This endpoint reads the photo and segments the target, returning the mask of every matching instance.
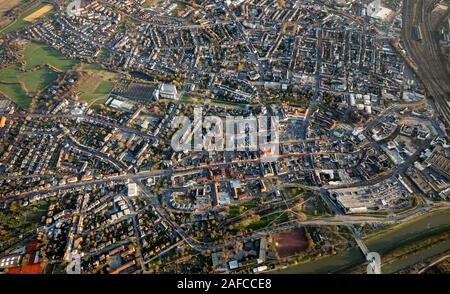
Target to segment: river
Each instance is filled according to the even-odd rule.
[[[450,230],[450,208],[432,213],[393,227],[374,236],[364,240],[370,251],[377,252],[383,255],[397,248],[403,247],[416,241],[422,240],[430,237]],[[341,272],[359,265],[365,262],[365,258],[359,249],[354,248],[339,253],[335,255],[321,258],[317,260],[310,262],[298,264],[276,272],[286,274],[309,273],[334,273]],[[440,253],[450,249],[450,242],[442,242],[420,254],[413,254],[409,255],[399,263],[387,265],[386,268],[382,268],[383,272],[392,272],[416,262]]]

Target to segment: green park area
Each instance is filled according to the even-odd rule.
[[[77,62],[66,58],[57,50],[46,45],[36,43],[32,43],[29,45],[27,45],[24,51],[25,64],[27,69],[30,69],[40,65],[48,64],[57,69],[61,71],[66,71],[72,68]]]
[[[260,230],[268,227],[273,224],[280,224],[289,221],[289,217],[287,213],[281,212],[275,212],[263,216],[255,215],[252,216],[238,224],[228,228],[229,233],[235,234],[240,231],[243,232],[251,232]]]
[[[97,105],[105,102],[109,94],[112,90],[114,86],[114,81],[116,77],[115,73],[102,69],[100,65],[94,64],[84,64],[82,67],[83,75],[79,87],[80,97],[79,95],[79,100],[87,103],[91,106],[92,105]]]
[[[212,104],[224,107],[244,108],[245,108],[245,104],[234,102],[219,100],[214,100],[210,102]]]
[[[27,109],[31,104],[31,100],[25,93],[20,84],[17,83],[13,84],[4,84],[0,82],[0,92],[8,97],[21,107]]]
[[[31,100],[29,97],[33,95],[57,78],[57,74],[48,68],[44,67],[33,71],[21,71],[17,65],[12,65],[5,68],[0,71],[0,91],[11,99],[20,106],[26,109],[30,106]]]
[[[17,104],[23,108],[28,109],[31,104],[31,97],[41,90],[55,81],[58,75],[57,71],[66,71],[72,68],[77,62],[65,58],[56,50],[48,46],[35,43],[28,44],[23,52],[24,66],[16,64],[11,65],[0,70],[0,92],[8,97]],[[51,65],[49,67],[44,65]]]

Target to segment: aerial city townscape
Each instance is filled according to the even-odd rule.
[[[0,273],[87,274],[174,273],[367,273],[373,256],[381,257],[381,273],[420,274],[450,273],[450,0],[5,0],[0,0]]]

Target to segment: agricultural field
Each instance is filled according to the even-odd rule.
[[[0,29],[8,25],[11,21],[11,19],[6,16],[5,17],[6,13],[18,5],[26,1],[27,0],[0,0]]]
[[[11,23],[0,31],[0,33],[9,33],[20,29],[25,27],[30,24],[32,23],[25,20],[25,19],[28,15],[32,14],[47,5],[38,1],[28,9],[23,12],[18,18],[17,20]]]
[[[87,102],[90,106],[100,104],[106,101],[108,95],[114,87],[114,81],[116,77],[115,73],[104,70],[99,66],[94,64],[86,64],[82,66],[82,70],[84,73],[78,86],[79,91],[80,93],[79,100],[83,102]]]
[[[46,5],[32,13],[25,17],[24,20],[28,22],[33,22],[53,9],[53,6],[49,4]]]

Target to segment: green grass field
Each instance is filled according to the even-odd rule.
[[[26,67],[28,69],[33,68],[39,65],[49,64],[58,69],[62,71],[66,71],[72,68],[77,62],[66,58],[57,51],[57,50],[46,45],[36,43],[32,43],[26,47],[24,52]]]
[[[31,98],[27,95],[27,91],[30,96],[35,94],[56,80],[58,74],[48,67],[43,67],[36,69],[37,66],[48,64],[62,71],[66,71],[72,68],[77,62],[67,59],[56,50],[48,46],[36,43],[32,43],[25,47],[24,51],[25,71],[22,71],[19,65],[12,65],[0,70],[0,83],[0,91],[9,98],[24,109],[28,109],[31,104]],[[23,83],[24,89],[19,83]]]
[[[31,22],[25,21],[24,18],[48,4],[44,3],[43,3],[39,1],[34,5],[32,6],[28,9],[23,12],[16,21],[10,24],[0,31],[0,33],[8,33],[13,32],[22,28],[26,27],[26,26],[31,24]]]
[[[101,81],[101,82],[95,91],[94,94],[103,95],[107,95],[111,91],[113,87],[113,83],[110,81]]]
[[[80,96],[80,101],[89,103],[90,104],[94,105],[101,104],[105,102],[108,96],[108,95],[113,88],[113,83],[110,81],[101,81],[97,88],[92,92],[91,93],[83,92]]]
[[[54,82],[57,78],[58,74],[46,67],[41,69],[33,71],[22,73],[18,78],[23,81],[26,86],[28,91],[33,94],[50,84]]]
[[[4,84],[0,83],[0,92],[7,96],[17,104],[22,107],[22,108],[27,109],[31,106],[31,100],[24,92],[19,84]]]
[[[83,71],[87,72],[88,76],[83,78],[79,88],[80,92],[79,101],[86,102],[92,106],[104,103],[114,86],[113,80],[115,79],[116,75],[115,73],[104,70],[99,65],[95,64],[84,64],[82,68]]]
[[[26,92],[19,83],[21,81],[30,95],[33,95],[51,83],[57,78],[57,74],[48,68],[42,68],[37,70],[24,72],[21,71],[17,65],[13,65],[0,70],[0,82],[7,82],[5,83],[0,83],[0,91],[20,106],[26,109],[30,107],[31,99],[26,94]]]
[[[17,66],[13,65],[0,71],[1,75],[0,77],[0,81],[9,82],[15,83],[20,81],[24,83],[26,88],[30,92],[28,93],[34,94],[38,91],[46,86],[57,78],[57,74],[48,68],[46,67],[37,70],[31,71],[22,72]]]
[[[214,100],[210,102],[212,103],[210,104],[226,107],[234,107],[245,108],[246,106],[246,104],[234,102],[224,101],[218,100]]]

